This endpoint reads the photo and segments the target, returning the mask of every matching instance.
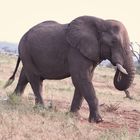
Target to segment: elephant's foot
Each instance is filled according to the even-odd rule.
[[[38,110],[39,108],[39,110],[46,109],[45,105],[44,105],[43,101],[37,100],[36,98],[35,102],[35,106],[33,108]]]
[[[44,104],[35,104],[35,107],[34,105],[33,109],[38,110],[42,110],[46,109],[46,108]]]
[[[22,96],[22,93],[15,91],[12,93],[12,95],[17,96]]]
[[[70,112],[73,113],[77,113],[79,111],[80,107],[71,106]]]
[[[90,115],[89,118],[89,122],[92,123],[94,122],[99,123],[103,121],[102,117],[98,114],[100,113],[94,113],[94,115]]]
[[[42,97],[41,96],[39,97],[35,97],[35,105],[40,106],[44,106],[44,103]]]
[[[15,105],[21,103],[21,101],[22,101],[20,96],[19,96],[14,93],[10,94],[8,97],[8,102],[9,100],[11,104],[12,102],[13,106],[15,103]]]
[[[80,116],[80,115],[79,111],[72,111],[71,109],[70,113],[74,116],[79,118]]]

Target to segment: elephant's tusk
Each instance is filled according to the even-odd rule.
[[[123,66],[119,64],[116,64],[117,67],[119,71],[120,71],[125,74],[128,74],[125,68],[123,68]]]

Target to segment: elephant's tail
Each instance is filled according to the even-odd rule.
[[[15,78],[15,75],[19,66],[20,61],[20,57],[18,57],[18,58],[15,69],[12,76],[11,76],[4,86],[4,88],[6,88],[12,84]]]

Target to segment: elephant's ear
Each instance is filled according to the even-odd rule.
[[[85,17],[80,17],[72,21],[68,26],[67,32],[66,34],[66,38],[70,45],[75,48],[79,50],[84,56],[91,60],[96,61],[98,59],[99,59],[100,50],[99,47],[99,43],[100,35],[99,30],[97,26],[100,26],[101,29],[100,23],[101,25],[102,23],[100,22],[102,21],[97,18],[84,16]]]

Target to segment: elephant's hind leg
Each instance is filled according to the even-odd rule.
[[[30,83],[35,96],[35,104],[38,105],[43,105],[44,107],[44,104],[42,96],[42,90],[43,80],[40,78],[41,77],[33,74],[29,74],[28,77]]]
[[[23,68],[22,68],[18,82],[14,92],[14,94],[18,95],[22,95],[26,86],[28,82],[28,81]]]

